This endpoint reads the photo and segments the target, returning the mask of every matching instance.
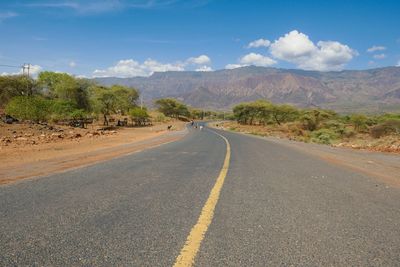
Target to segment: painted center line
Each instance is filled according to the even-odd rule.
[[[229,141],[223,136],[213,131],[210,131],[224,139],[226,146],[226,154],[223,166],[206,202],[202,209],[200,216],[197,222],[192,229],[187,239],[185,244],[176,260],[174,265],[175,267],[188,266],[193,266],[195,258],[199,250],[202,241],[212,221],[214,215],[214,211],[220,195],[221,190],[223,186],[228,170],[230,161],[230,157],[231,151]]]

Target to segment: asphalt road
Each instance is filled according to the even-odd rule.
[[[191,230],[196,224],[224,163],[227,145],[221,137],[206,128],[202,130],[193,130],[182,140],[145,151],[56,175],[28,180],[0,187],[0,266],[172,266],[180,254]],[[391,187],[371,177],[341,168],[288,147],[256,138],[212,129],[226,137],[231,147],[230,165],[213,214],[212,221],[205,234],[195,258],[195,266],[400,266],[400,189]]]

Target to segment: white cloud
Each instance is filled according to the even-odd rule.
[[[386,47],[382,46],[377,46],[375,45],[367,49],[367,52],[371,53],[377,51],[382,51],[386,50]]]
[[[41,72],[42,71],[42,67],[38,65],[30,65],[30,74],[34,76],[38,75],[40,71]]]
[[[4,21],[4,20],[18,16],[18,14],[14,12],[8,11],[6,12],[0,12],[0,22]]]
[[[309,57],[315,50],[315,46],[313,42],[309,40],[308,36],[295,30],[294,30],[282,37],[272,43],[270,47],[270,51],[272,55],[276,58],[288,61],[290,61],[304,57]]]
[[[187,63],[191,64],[195,64],[200,65],[209,64],[211,63],[211,59],[206,55],[201,55],[197,57],[192,57],[187,60]]]
[[[76,66],[76,62],[74,61],[70,61],[68,65],[70,66],[68,67],[74,68]]]
[[[154,72],[177,71],[184,71],[188,65],[196,65],[200,65],[194,70],[199,71],[212,71],[212,67],[208,66],[211,62],[211,59],[206,55],[201,55],[197,57],[191,57],[184,61],[178,61],[174,63],[162,63],[152,59],[148,59],[141,63],[132,59],[121,60],[116,63],[117,64],[106,69],[96,69],[93,73],[93,77],[124,77],[147,76],[151,76]],[[189,69],[193,69],[193,66]]]
[[[400,67],[400,60],[399,60],[396,66],[399,67]]]
[[[108,12],[121,9],[123,8],[120,1],[102,1],[92,0],[86,1],[72,0],[67,1],[60,1],[32,3],[27,4],[23,5],[27,7],[39,8],[43,9],[43,8],[66,9],[70,9],[81,15],[90,14],[94,14]]]
[[[265,39],[261,39],[263,38],[256,40],[249,43],[247,47],[248,48],[254,48],[263,47],[267,47],[272,43],[269,40]]]
[[[29,69],[29,75],[35,77],[42,71],[42,67],[38,65],[30,65]],[[10,75],[22,75],[23,73],[22,68],[20,71],[11,73],[5,72],[1,73],[1,76]],[[25,72],[26,74],[28,70],[26,69],[25,68]]]
[[[101,0],[56,0],[51,1],[38,1],[35,3],[30,3],[22,5],[26,7],[38,8],[43,9],[43,8],[60,9],[68,9],[73,11],[78,14],[83,15],[97,14],[101,13],[112,12],[120,10],[129,9],[152,9],[165,7],[170,6],[174,4],[179,1],[173,0],[162,1],[156,0],[147,0],[131,1],[111,0],[107,1]]]
[[[195,71],[206,72],[213,71],[213,69],[211,67],[204,65],[200,67],[195,70]]]
[[[386,58],[386,55],[383,53],[379,54],[373,55],[373,58],[376,59],[382,59]]]
[[[266,56],[264,56],[260,54],[253,53],[249,53],[241,58],[240,61],[241,64],[246,65],[265,66],[269,66],[274,64],[277,63],[276,61]]]
[[[275,58],[296,64],[301,69],[325,71],[336,70],[342,70],[346,64],[355,56],[359,54],[348,46],[335,41],[319,41],[316,45],[310,40],[308,36],[295,30],[294,30],[273,42],[270,47],[270,52]]]
[[[171,63],[164,64],[152,59],[148,59],[141,63],[132,59],[122,60],[118,61],[116,65],[103,70],[96,69],[93,73],[93,77],[123,77],[146,76],[151,76],[154,72],[177,71],[184,71],[184,64],[180,63],[171,64]]]
[[[247,66],[249,65],[239,64],[227,64],[225,67],[225,69],[233,69]]]

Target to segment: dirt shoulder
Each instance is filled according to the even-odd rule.
[[[400,155],[396,153],[377,152],[375,151],[363,150],[341,147],[333,147],[328,145],[324,145],[312,143],[306,143],[282,138],[267,136],[268,137],[255,136],[258,138],[290,147],[328,162],[342,168],[346,168],[375,178],[391,186],[398,187],[400,188]],[[220,129],[229,130],[227,127],[217,127]],[[251,133],[242,132],[242,134],[249,134]],[[215,126],[215,124],[210,126]]]
[[[181,138],[185,135],[185,123],[177,121],[172,123],[162,124],[158,124],[151,127],[135,128],[121,128],[116,130],[106,131],[99,131],[95,129],[79,129],[59,126],[50,128],[36,125],[1,125],[0,130],[0,137],[2,141],[0,147],[0,184],[4,184],[17,181],[21,179],[46,175],[88,165],[170,142],[175,141]],[[172,131],[167,131],[167,125],[173,125]]]

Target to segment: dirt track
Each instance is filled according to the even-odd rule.
[[[141,128],[127,128],[107,133],[95,135],[90,133],[78,138],[61,139],[56,142],[29,144],[17,144],[1,147],[0,154],[1,163],[0,168],[0,184],[10,183],[21,179],[45,175],[91,164],[159,145],[165,143],[175,141],[183,136],[182,131],[175,131],[184,129],[184,123],[180,122],[174,122],[174,131],[166,131],[166,125],[162,124],[151,127]],[[23,142],[31,142],[24,139]]]

